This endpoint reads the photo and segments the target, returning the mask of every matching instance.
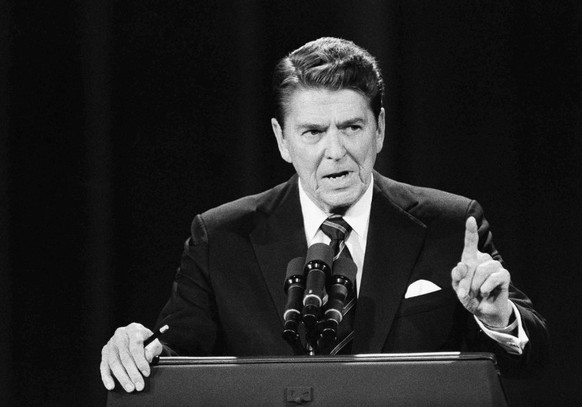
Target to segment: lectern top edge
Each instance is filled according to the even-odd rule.
[[[401,353],[379,354],[367,354],[336,356],[300,356],[288,357],[284,356],[260,357],[184,357],[177,356],[169,357],[161,357],[154,363],[160,366],[222,364],[256,364],[285,363],[351,363],[376,361],[391,362],[409,362],[413,361],[432,362],[440,362],[468,360],[490,360],[497,368],[497,362],[494,354],[483,352],[472,352],[468,353],[458,352],[434,352],[430,353]]]

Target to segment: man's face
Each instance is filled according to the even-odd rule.
[[[272,125],[282,158],[293,165],[300,178],[308,196],[325,212],[329,213],[349,207],[359,200],[369,185],[376,156],[383,146],[384,134],[384,109],[376,121],[367,98],[356,91],[347,89],[337,90],[299,88],[291,94],[285,114],[284,128],[281,127],[276,119],[272,119]]]

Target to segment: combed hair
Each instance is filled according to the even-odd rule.
[[[383,104],[384,85],[380,70],[374,57],[365,50],[352,42],[343,39],[328,37],[324,37],[308,43],[299,48],[280,60],[275,69],[273,79],[273,87],[275,107],[275,117],[283,127],[286,106],[292,92],[299,88],[324,88],[333,90],[350,89],[357,91],[368,98],[372,111],[377,119]]]

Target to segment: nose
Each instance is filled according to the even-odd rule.
[[[330,129],[327,134],[326,147],[326,158],[334,160],[338,160],[342,158],[346,154],[346,150],[343,141],[341,133],[338,129]]]

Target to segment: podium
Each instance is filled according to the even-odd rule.
[[[108,394],[107,407],[129,406],[374,406],[507,406],[494,355],[487,353],[447,353],[372,354],[341,356],[237,358],[233,357],[196,358],[192,357],[162,357],[154,366],[143,391],[127,394],[118,386]]]

